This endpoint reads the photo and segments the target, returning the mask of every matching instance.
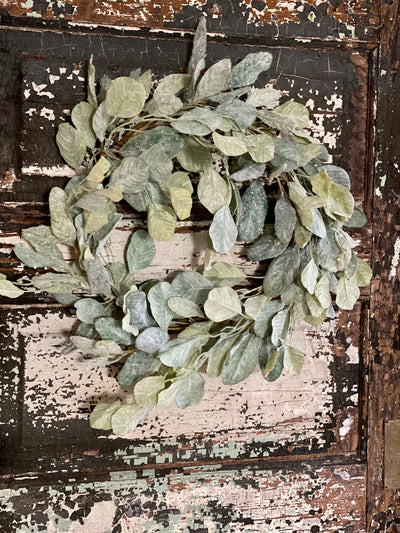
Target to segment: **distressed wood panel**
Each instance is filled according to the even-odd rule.
[[[275,532],[298,533],[365,533],[365,472],[363,467],[339,465],[330,468],[306,464],[299,470],[285,469],[273,471],[240,467],[236,470],[230,470],[225,467],[178,469],[165,474],[150,469],[143,473],[127,472],[115,472],[106,480],[95,482],[75,482],[65,485],[49,485],[38,490],[38,486],[0,490],[0,523],[3,532],[36,533],[40,532],[97,533],[153,533],[162,531],[172,533],[189,531],[218,533],[233,532],[271,533]]]
[[[400,75],[398,71],[400,50],[399,27],[399,3],[396,2],[385,8],[387,24],[385,28],[379,67],[377,126],[377,154],[374,211],[374,241],[372,255],[375,276],[373,281],[371,297],[370,344],[368,371],[369,392],[368,432],[370,436],[368,450],[368,468],[369,476],[368,489],[369,531],[394,533],[400,530],[400,490],[384,488],[384,461],[385,449],[384,426],[387,420],[400,419],[400,232],[400,184],[399,175],[400,153],[400,127],[396,118],[399,112]]]
[[[14,18],[19,19],[22,23],[42,21],[57,23],[70,28],[76,25],[86,25],[93,29],[99,26],[110,26],[120,28],[149,28],[154,29],[171,28],[193,29],[198,18],[204,13],[208,18],[210,31],[233,36],[255,37],[259,36],[280,39],[301,37],[311,39],[335,40],[348,42],[372,39],[380,21],[379,1],[375,0],[346,0],[342,2],[313,0],[294,2],[275,0],[271,2],[248,0],[241,1],[237,0],[165,0],[159,3],[147,0],[135,3],[117,2],[110,0],[83,0],[60,1],[46,0],[39,2],[32,0],[25,2],[18,0],[1,0],[0,4],[2,19],[5,23]]]
[[[4,337],[8,339],[6,369],[14,388],[4,381],[5,393],[0,403],[3,413],[0,426],[14,428],[14,433],[4,433],[1,439],[5,460],[11,448],[15,448],[11,462],[4,465],[6,470],[30,470],[33,457],[40,457],[40,462],[32,468],[43,470],[50,465],[71,471],[78,465],[88,468],[93,461],[108,467],[201,460],[205,461],[237,458],[276,457],[311,453],[322,454],[355,453],[358,445],[358,350],[348,343],[346,353],[340,356],[334,354],[338,329],[336,321],[330,321],[317,329],[303,324],[294,334],[293,343],[308,354],[306,364],[300,377],[287,375],[274,383],[267,383],[260,373],[255,373],[240,385],[233,387],[225,386],[217,379],[207,381],[205,397],[198,406],[183,410],[173,406],[156,412],[134,432],[121,438],[114,437],[107,432],[94,431],[89,428],[88,417],[94,404],[119,398],[128,402],[132,399],[132,389],[121,389],[114,378],[119,368],[96,368],[100,360],[74,352],[62,353],[66,343],[66,334],[73,330],[75,320],[61,309],[22,308],[3,312]],[[18,412],[14,413],[13,406],[19,405]],[[69,452],[74,449],[74,458]]]

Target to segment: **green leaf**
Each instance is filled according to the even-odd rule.
[[[327,237],[318,241],[317,250],[318,262],[323,268],[331,272],[344,271],[351,257],[351,248],[343,232],[339,230],[335,230],[327,227]]]
[[[127,345],[128,346],[133,344],[133,336],[129,333],[122,329],[121,321],[113,318],[107,317],[103,317],[95,319],[95,328],[98,333],[102,339],[107,340],[111,340],[119,344]]]
[[[34,277],[32,280],[32,284],[39,290],[58,294],[58,293],[63,294],[70,293],[78,289],[86,288],[82,283],[82,281],[70,274],[61,274],[47,273],[42,275]]]
[[[95,429],[104,430],[111,430],[112,428],[111,419],[115,412],[120,408],[121,403],[120,399],[110,404],[102,403],[96,405],[93,411],[90,416],[90,424],[91,428]]]
[[[181,133],[185,134],[201,136],[205,136],[209,134],[213,131],[220,128],[222,125],[222,120],[221,115],[214,111],[207,108],[197,107],[189,111],[185,112],[172,123],[173,128]]]
[[[37,226],[25,229],[22,232],[23,237],[35,248],[36,252],[52,261],[52,267],[61,271],[69,271],[68,265],[64,261],[62,254],[58,246],[59,242],[48,226]]]
[[[133,194],[141,192],[145,190],[149,177],[149,167],[144,160],[134,157],[125,157],[120,164],[114,171],[110,179],[109,185],[110,187],[121,186],[124,193]]]
[[[283,306],[281,301],[277,300],[271,300],[262,307],[255,320],[254,329],[255,334],[259,337],[262,338],[267,335],[271,335],[272,331],[272,320],[275,315],[280,311],[281,311]]]
[[[302,284],[305,288],[310,294],[314,294],[315,289],[317,281],[319,274],[319,270],[313,259],[311,259],[301,273],[301,280]]]
[[[213,283],[205,277],[194,271],[185,271],[177,274],[177,275],[173,280],[171,284],[174,292],[174,296],[184,297],[190,299],[198,305],[202,305],[206,300],[210,291],[213,287]]]
[[[132,234],[128,242],[128,245],[126,251],[126,260],[130,273],[136,273],[148,267],[153,261],[155,254],[155,244],[153,239],[147,231],[139,229]]]
[[[166,154],[163,149],[160,145],[156,145],[143,152],[139,157],[139,159],[145,162],[148,167],[151,179],[158,183],[166,181],[170,178],[173,167],[172,161]]]
[[[250,53],[240,62],[232,68],[231,74],[227,84],[228,88],[242,87],[248,85],[252,85],[257,79],[260,73],[269,69],[272,62],[272,55],[268,52]]]
[[[246,242],[253,242],[260,234],[263,230],[268,207],[266,194],[261,180],[257,180],[252,182],[245,192],[242,197],[242,209],[238,225],[238,233],[240,239]]]
[[[271,356],[271,360],[269,363],[268,368],[269,372],[267,374],[266,369],[263,373],[265,379],[269,382],[273,382],[277,380],[280,376],[283,370],[284,366],[284,352],[282,347],[278,348],[280,349],[274,351]],[[272,370],[269,369],[272,367]]]
[[[279,113],[285,116],[290,117],[295,120],[295,129],[299,129],[308,128],[309,124],[309,112],[305,106],[292,100],[285,103],[274,109],[274,112]]]
[[[204,387],[205,381],[202,375],[197,372],[193,372],[188,376],[180,383],[179,387],[176,392],[175,396],[175,400],[178,407],[182,409],[192,406],[196,405],[200,402],[203,397],[204,393]]]
[[[241,129],[245,129],[250,127],[256,119],[257,114],[257,110],[252,106],[246,103],[239,99],[233,99],[219,105],[216,109],[216,112],[225,117],[230,119],[235,122],[237,126]]]
[[[318,196],[308,195],[306,190],[300,184],[293,182],[288,183],[289,190],[289,194],[290,198],[297,207],[301,210],[305,210],[315,208],[322,207],[327,204],[327,199],[322,198]]]
[[[367,222],[367,218],[364,212],[359,208],[355,206],[353,212],[351,216],[344,224],[344,226],[349,227],[353,227],[360,228],[364,227]]]
[[[176,172],[168,179],[167,186],[168,190],[171,190],[173,188],[183,188],[188,190],[191,195],[193,192],[193,188],[191,180],[188,174],[184,172]]]
[[[263,163],[250,163],[245,166],[239,170],[230,175],[229,179],[233,181],[238,182],[250,181],[255,179],[263,175],[267,166]]]
[[[150,289],[148,293],[148,298],[152,314],[159,325],[163,330],[167,330],[173,318],[173,313],[168,306],[168,299],[176,295],[170,283],[166,282],[159,282]]]
[[[352,278],[348,279],[344,276],[338,280],[337,286],[336,301],[337,304],[340,308],[348,310],[352,310],[360,295],[360,291],[357,285],[357,277],[353,276]]]
[[[152,238],[157,241],[169,241],[173,236],[177,220],[174,211],[168,206],[160,204],[152,204],[149,209],[148,214],[148,231]]]
[[[181,166],[186,170],[190,172],[200,172],[209,168],[212,164],[211,152],[207,148],[200,144],[197,140],[187,136],[184,136],[184,146],[182,151],[176,155]]]
[[[153,376],[146,377],[137,382],[135,386],[134,393],[136,403],[141,407],[156,407],[157,403],[158,397],[159,392],[165,388],[165,377],[161,375]]]
[[[111,286],[107,271],[102,264],[98,261],[94,259],[84,260],[83,264],[89,281],[90,289],[91,293],[95,295],[99,294],[107,297],[111,297]]]
[[[288,200],[282,195],[276,203],[274,210],[275,218],[275,222],[274,226],[276,235],[281,242],[285,243],[289,243],[292,238],[295,228],[297,220],[297,216],[296,211]]]
[[[121,387],[128,387],[133,384],[136,380],[152,371],[154,367],[155,359],[156,359],[155,355],[140,351],[138,351],[131,354],[118,374],[118,382]]]
[[[318,299],[314,296],[306,292],[305,296],[306,302],[310,313],[306,318],[307,322],[310,315],[316,319],[319,319],[326,311],[321,305]],[[324,315],[321,321],[322,322],[324,320],[325,316]],[[309,322],[313,324],[313,321]]]
[[[138,336],[136,340],[136,348],[141,351],[152,354],[155,354],[162,350],[165,345],[169,340],[169,336],[167,332],[163,329],[155,327],[150,327],[141,332]]]
[[[222,135],[216,132],[213,132],[212,136],[215,146],[219,150],[224,154],[228,156],[238,156],[243,154],[249,151],[245,142],[241,137]]]
[[[262,294],[257,296],[251,297],[246,300],[244,304],[245,312],[249,317],[255,320],[261,311],[264,306],[267,302],[267,298]]]
[[[188,71],[192,79],[192,85],[195,85],[200,74],[201,70],[203,70],[205,66],[205,62],[207,42],[207,36],[206,19],[205,17],[201,17],[198,24],[193,42],[193,46],[189,63],[188,67]]]
[[[356,282],[359,287],[361,287],[368,286],[371,280],[373,274],[371,269],[369,265],[363,260],[359,258],[357,258],[357,263],[355,275],[356,275]]]
[[[258,110],[258,118],[264,123],[271,128],[280,132],[288,133],[296,129],[296,122],[294,118],[283,115],[267,109]]]
[[[236,226],[228,206],[222,206],[215,214],[209,230],[209,234],[215,251],[221,253],[227,253],[235,243],[238,235]]]
[[[323,308],[327,309],[331,304],[331,299],[329,279],[326,275],[323,275],[318,281],[315,287],[314,293],[319,302]]]
[[[280,173],[290,171],[297,168],[299,164],[301,156],[299,151],[295,142],[287,138],[279,137],[275,137],[274,140],[275,146],[274,157],[270,164],[277,168],[274,175],[279,175]]]
[[[271,88],[262,88],[260,89],[252,87],[252,88],[247,98],[246,102],[251,105],[255,107],[267,107],[272,105],[276,103],[280,98],[282,93],[279,90]]]
[[[283,243],[277,239],[275,235],[264,235],[257,240],[249,249],[247,254],[249,259],[253,261],[261,261],[277,257],[283,253],[286,249],[288,247],[288,243]]]
[[[95,81],[95,68],[93,64],[93,56],[91,56],[89,61],[88,68],[88,93],[87,97],[88,103],[95,107],[97,107],[97,101]]]
[[[176,296],[178,297],[173,297],[168,300],[168,307],[173,313],[179,317],[189,318],[198,317],[204,317],[204,316],[199,306],[191,300],[187,298]]]
[[[129,156],[138,156],[145,151],[156,145],[162,148],[168,158],[172,159],[180,152],[182,151],[184,144],[182,137],[170,127],[166,126],[159,126],[146,131],[145,131],[128,140],[121,149],[120,152],[124,157]]]
[[[106,103],[104,100],[99,106],[93,115],[92,122],[92,128],[94,132],[98,139],[102,142],[105,140],[106,131],[108,127],[112,121],[113,117],[110,116],[107,111]]]
[[[89,324],[94,324],[97,318],[103,317],[107,314],[105,309],[102,304],[95,300],[91,298],[84,298],[77,301],[74,305],[76,309],[76,314],[78,319],[82,322]]]
[[[262,163],[270,161],[274,158],[275,144],[274,139],[271,135],[263,134],[259,134],[257,135],[247,136],[246,139],[247,149],[252,159],[257,163]]]
[[[135,404],[131,405],[124,405],[119,408],[114,414],[111,419],[112,429],[115,435],[122,435],[134,431],[138,424],[143,418],[143,408]]]
[[[267,297],[271,299],[276,297],[292,282],[300,264],[300,259],[299,248],[296,246],[291,246],[284,251],[280,256],[273,259],[266,273],[263,284],[264,292]]]
[[[285,344],[284,349],[284,356],[283,363],[285,370],[294,375],[299,375],[301,371],[304,364],[305,354],[301,350]]]
[[[11,282],[3,278],[0,278],[0,295],[10,298],[16,298],[22,295],[24,291],[23,291],[17,287]]]
[[[350,178],[348,174],[345,170],[340,167],[333,165],[321,165],[318,169],[324,169],[328,175],[331,179],[333,183],[339,184],[350,190],[351,185]]]
[[[277,346],[286,339],[288,333],[288,329],[289,315],[288,310],[280,310],[272,319],[271,324],[272,328],[271,341],[275,346]]]
[[[307,229],[298,221],[297,222],[295,228],[294,236],[296,244],[302,249],[303,249],[310,240],[312,235],[312,233]]]
[[[174,210],[179,219],[183,220],[190,217],[192,206],[192,200],[191,193],[185,188],[172,187],[170,190],[171,202]]]
[[[230,350],[229,357],[224,364],[221,375],[222,381],[225,385],[234,385],[246,379],[254,370],[258,360],[258,347],[259,339],[253,334],[246,332],[241,337]]]
[[[313,192],[318,196],[322,198],[328,198],[331,193],[332,185],[332,181],[324,169],[317,174],[307,177],[308,180],[311,184]]]
[[[178,339],[192,339],[200,335],[208,335],[209,331],[213,324],[213,321],[202,321],[200,322],[196,322],[188,326],[184,329],[178,335]]]
[[[321,214],[319,209],[314,208],[310,210],[312,214],[312,219],[313,219],[311,224],[307,225],[307,229],[322,239],[326,238],[326,227],[323,216]]]
[[[204,306],[205,313],[207,317],[215,322],[221,322],[232,318],[238,314],[241,314],[241,305],[239,297],[235,290],[229,287],[221,287],[211,290],[205,303]]]
[[[138,81],[128,77],[120,77],[113,80],[107,92],[106,99],[106,106],[108,114],[114,117],[129,118],[137,116],[142,111],[146,97],[146,92],[144,86]]]
[[[154,321],[148,313],[146,294],[140,290],[127,293],[124,297],[124,311],[126,315],[123,322],[123,329],[135,335],[142,330],[155,325]]]
[[[208,339],[208,335],[202,335],[200,334],[193,338],[181,340],[182,339],[177,339],[168,343],[165,350],[158,355],[162,363],[171,367],[183,367],[189,358],[195,353],[199,351],[200,347],[206,343]]]
[[[81,135],[87,147],[94,148],[96,141],[96,137],[94,132],[92,128],[92,121],[95,107],[87,102],[79,102],[73,109],[71,113],[71,118],[72,122],[78,131]]]
[[[330,196],[328,198],[326,209],[332,214],[342,216],[348,219],[352,216],[354,209],[354,199],[348,189],[342,185],[334,183],[332,183]]]
[[[221,339],[216,342],[205,354],[207,355],[208,359],[206,372],[209,377],[213,378],[217,377],[221,374],[225,361],[229,354],[230,350],[237,339],[240,336],[238,335],[230,337]]]
[[[73,246],[76,238],[76,232],[71,216],[67,197],[64,191],[61,188],[55,187],[51,189],[49,197],[49,205],[51,221],[51,228],[54,235],[61,242]]]
[[[205,171],[201,175],[197,190],[198,197],[203,206],[213,214],[217,212],[218,210],[229,202],[229,194],[230,190],[225,179],[220,176],[214,169],[210,167]]]
[[[246,278],[246,276],[241,269],[235,266],[225,262],[217,262],[209,269],[204,271],[203,276],[212,282],[213,287],[230,286],[234,286],[243,282]]]
[[[77,170],[82,164],[86,151],[86,144],[83,135],[71,125],[67,123],[61,123],[58,128],[58,131],[56,137],[56,141],[61,155],[68,165]]]
[[[304,294],[304,290],[300,286],[295,283],[291,283],[282,291],[281,296],[282,303],[286,306],[290,306],[303,299]]]
[[[202,99],[224,91],[227,87],[227,81],[231,72],[231,59],[222,59],[213,65],[206,71],[197,84],[195,95],[195,99]]]
[[[31,268],[37,269],[42,268],[55,268],[52,260],[39,254],[31,249],[20,245],[16,245],[13,250],[14,254],[27,266]]]

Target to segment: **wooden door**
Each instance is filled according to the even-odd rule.
[[[307,362],[300,377],[286,376],[272,385],[256,373],[240,386],[228,387],[211,379],[203,403],[184,411],[169,408],[122,439],[89,429],[88,415],[99,398],[113,398],[117,390],[108,369],[88,369],[80,354],[62,352],[65,336],[75,324],[71,309],[30,293],[15,301],[1,300],[1,476],[0,523],[2,532],[82,532],[101,533],[169,531],[196,532],[400,532],[399,476],[396,472],[396,443],[385,453],[385,443],[396,435],[396,420],[400,419],[399,380],[399,320],[400,206],[399,153],[398,2],[272,2],[227,0],[187,2],[181,1],[124,3],[112,1],[24,2],[2,0],[1,7],[0,86],[1,103],[0,130],[2,271],[11,277],[22,273],[11,247],[20,240],[21,229],[48,221],[47,197],[51,186],[63,186],[69,178],[54,141],[56,127],[75,104],[84,98],[87,61],[93,53],[98,76],[123,74],[137,67],[152,68],[158,76],[186,67],[194,26],[202,12],[207,15],[210,33],[208,63],[224,57],[237,61],[250,51],[270,50],[275,57],[269,74],[281,90],[307,105],[311,113],[314,135],[328,145],[335,162],[349,171],[355,200],[368,213],[368,226],[351,234],[359,243],[359,252],[371,261],[376,277],[353,311],[341,312],[338,318],[317,328],[305,327],[296,331],[296,342],[307,352]],[[181,265],[194,263],[190,227],[176,236]],[[154,270],[160,278],[176,266],[161,248]],[[389,468],[384,478],[384,458]]]

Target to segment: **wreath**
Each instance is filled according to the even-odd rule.
[[[369,284],[372,269],[352,251],[355,243],[343,227],[362,227],[366,220],[350,193],[350,178],[344,169],[328,164],[327,149],[310,136],[308,108],[292,100],[280,104],[281,92],[272,86],[253,87],[260,73],[270,68],[272,57],[269,52],[250,53],[233,68],[229,59],[223,59],[205,70],[206,24],[203,18],[197,28],[187,74],[175,73],[153,83],[151,71],[134,70],[129,76],[103,77],[97,92],[92,58],[88,67],[88,100],[77,104],[71,112],[71,123],[60,124],[56,140],[63,159],[77,172],[64,189],[53,187],[49,199],[51,226],[40,225],[22,231],[31,247],[15,246],[15,254],[27,267],[52,269],[33,277],[31,282],[38,291],[45,291],[61,303],[74,306],[79,325],[71,340],[76,349],[97,359],[99,365],[121,364],[117,379],[121,387],[133,387],[135,403],[122,405],[120,401],[97,404],[89,419],[93,428],[112,431],[119,435],[130,432],[157,407],[166,407],[174,400],[181,409],[201,401],[206,377],[221,377],[223,384],[234,385],[246,379],[258,367],[266,380],[275,381],[284,369],[296,376],[301,370],[305,355],[289,342],[297,322],[304,320],[314,326],[335,315],[331,294],[341,309],[352,309],[360,294],[359,287]],[[151,280],[137,285],[134,277],[153,262],[157,241],[170,241],[178,223],[190,219],[193,201],[199,202],[212,216],[202,272],[184,269],[169,281]],[[110,253],[114,230],[123,220],[117,206],[121,201],[147,216],[147,229],[133,229],[126,246],[124,261],[113,261]],[[228,261],[226,255],[238,240],[247,258],[257,266],[254,277]],[[59,245],[70,247],[74,261],[65,261]]]

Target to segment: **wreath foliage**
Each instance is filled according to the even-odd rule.
[[[197,404],[203,397],[205,377],[221,377],[223,384],[235,385],[248,377],[258,365],[266,381],[275,381],[284,369],[296,376],[302,369],[305,354],[290,344],[291,333],[301,319],[315,326],[335,316],[331,295],[335,293],[337,306],[351,310],[360,294],[359,287],[369,284],[372,270],[352,250],[355,244],[343,227],[362,227],[366,217],[354,204],[347,172],[329,163],[327,149],[310,136],[308,109],[293,99],[280,104],[281,92],[273,87],[256,88],[252,86],[261,72],[268,70],[273,58],[269,52],[250,53],[233,68],[229,59],[223,59],[205,70],[206,26],[203,19],[197,29],[187,74],[171,74],[154,83],[151,72],[137,70],[112,80],[105,76],[96,91],[94,66],[90,60],[88,76],[88,98],[73,108],[70,122],[59,125],[56,142],[65,161],[77,172],[64,189],[54,187],[49,195],[51,226],[37,226],[22,231],[31,247],[17,246],[14,254],[29,267],[52,269],[31,279],[35,289],[46,291],[62,303],[74,305],[80,324],[70,341],[82,352],[98,358],[99,365],[122,364],[117,380],[122,387],[133,387],[135,403],[122,406],[120,401],[97,405],[91,416],[91,427],[123,434],[134,429],[155,407],[166,407],[174,400],[181,409]],[[178,222],[190,218],[193,200],[200,202],[213,216],[209,231],[209,248],[202,273],[188,270],[177,273],[171,282],[152,279],[138,286],[134,276],[153,262],[157,241],[169,241]],[[116,206],[124,199],[136,212],[147,213],[147,229],[135,229],[127,242],[124,262],[110,261],[106,253],[122,217]],[[227,254],[237,241],[243,243],[248,259],[259,263],[258,276],[250,276],[218,254]],[[59,247],[62,243],[75,253],[73,262],[65,261]]]

